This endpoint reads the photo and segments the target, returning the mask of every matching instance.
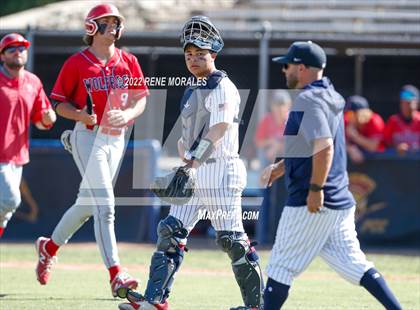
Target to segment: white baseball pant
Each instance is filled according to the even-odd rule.
[[[276,281],[290,286],[295,278],[304,271],[316,256],[320,255],[330,267],[340,274],[343,278],[352,283],[358,285],[362,277],[367,270],[373,267],[373,263],[367,261],[365,254],[361,251],[355,228],[354,215],[355,207],[342,210],[334,210],[323,207],[319,213],[310,213],[306,206],[298,207],[290,207],[286,206],[280,219],[274,244],[266,272],[269,277]]]
[[[205,163],[198,168],[196,189],[193,197],[189,203],[185,205],[172,205],[170,209],[170,215],[180,220],[189,233],[200,219],[201,211],[205,210],[216,216],[210,217],[211,222],[216,231],[224,230],[231,231],[244,232],[242,220],[242,209],[241,204],[242,196],[242,192],[246,184],[246,169],[242,161],[238,158],[233,157],[231,158],[216,158],[214,162],[210,163]]]
[[[60,246],[68,242],[72,235],[93,215],[94,217],[94,228],[96,241],[99,247],[102,258],[107,268],[114,266],[119,264],[119,259],[114,228],[115,200],[113,190],[113,180],[121,160],[125,148],[124,134],[113,136],[102,133],[98,129],[97,132],[87,129],[83,123],[77,122],[70,139],[72,146],[72,154],[75,162],[82,176],[82,181],[79,188],[79,192],[76,201],[66,212],[56,227],[52,235],[52,239],[56,244]]]

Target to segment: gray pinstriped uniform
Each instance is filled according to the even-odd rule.
[[[242,221],[241,196],[246,184],[246,170],[244,165],[238,154],[239,144],[239,132],[237,119],[239,114],[240,98],[238,90],[228,77],[224,77],[220,82],[216,88],[211,91],[205,100],[205,107],[210,114],[209,128],[219,123],[227,123],[230,125],[220,142],[211,156],[211,162],[202,164],[197,171],[197,184],[195,194],[191,201],[185,205],[171,205],[170,214],[181,221],[186,229],[190,232],[193,228],[200,218],[200,212],[206,210],[210,212],[224,212],[225,217],[219,216],[215,216],[211,218],[212,225],[217,231],[222,230],[244,232]]]

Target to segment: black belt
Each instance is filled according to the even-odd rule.
[[[213,163],[216,163],[216,159],[215,158],[211,158],[207,160],[204,162],[207,164]]]

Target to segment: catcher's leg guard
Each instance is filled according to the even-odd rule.
[[[262,295],[264,288],[262,273],[259,264],[259,258],[254,249],[250,244],[245,234],[241,232],[223,231],[218,231],[216,237],[216,242],[222,250],[228,254],[232,262],[232,269],[238,284],[240,288],[243,300],[246,307],[255,308],[261,308],[263,303],[263,299]]]
[[[176,273],[182,263],[184,252],[184,246],[179,243],[179,241],[187,237],[188,233],[181,221],[172,216],[169,216],[161,221],[158,226],[158,235],[157,250],[152,256],[148,282],[145,294],[145,299],[152,304],[164,303],[170,292],[171,287],[173,283],[174,274]]]

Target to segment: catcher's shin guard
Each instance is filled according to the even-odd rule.
[[[148,282],[145,294],[145,299],[152,304],[157,304],[164,303],[169,295],[174,278],[175,273],[177,272],[182,262],[184,253],[184,246],[179,243],[180,240],[186,238],[188,234],[187,230],[182,225],[181,221],[171,216],[169,216],[161,221],[158,226],[158,235],[157,250],[152,256]]]
[[[262,308],[264,287],[262,273],[259,264],[259,258],[253,247],[249,242],[245,234],[241,232],[223,231],[217,231],[216,243],[221,247],[223,251],[227,253],[232,262],[232,269],[236,280],[240,288],[243,300],[246,307],[260,309]]]

